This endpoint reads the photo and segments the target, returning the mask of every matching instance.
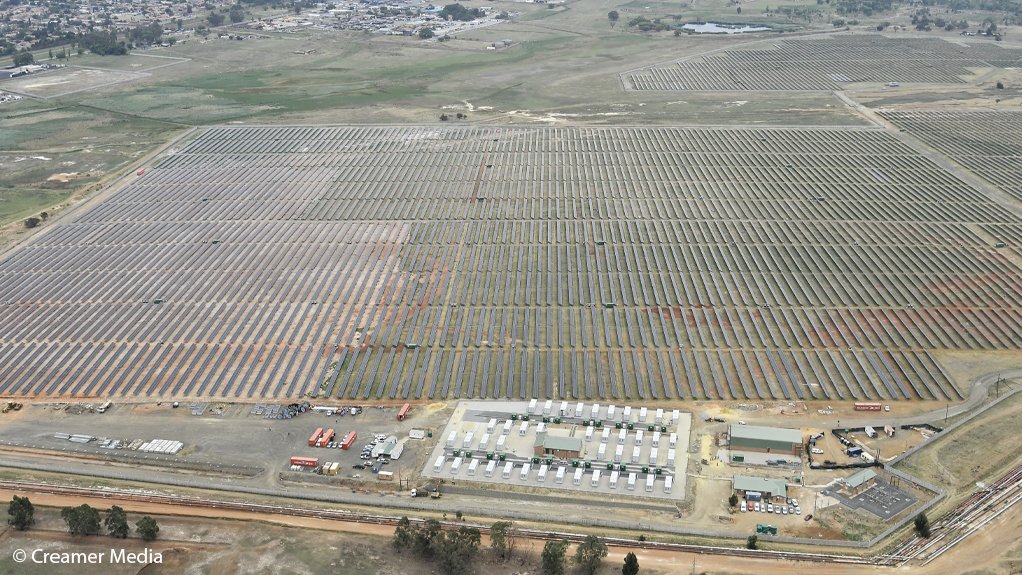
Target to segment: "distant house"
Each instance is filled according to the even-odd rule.
[[[534,445],[534,456],[553,456],[562,459],[580,458],[582,449],[582,440],[577,438],[554,435],[544,432],[536,433],[536,439]]]
[[[845,492],[850,496],[855,496],[865,491],[874,485],[876,482],[877,475],[875,471],[871,469],[863,469],[848,477],[841,480],[843,484]]]
[[[787,483],[782,479],[736,475],[733,478],[732,484],[734,492],[741,498],[746,498],[751,501],[755,501],[760,499],[769,500],[776,498],[784,500],[787,496]]]

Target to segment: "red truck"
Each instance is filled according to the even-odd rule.
[[[397,421],[403,421],[411,411],[411,406],[407,403],[401,407],[397,416]]]
[[[345,450],[349,449],[353,445],[357,438],[357,433],[351,430],[345,437],[341,444],[341,448]]]
[[[318,458],[300,457],[295,456],[290,458],[291,465],[295,465],[305,467],[318,467]]]
[[[317,428],[308,441],[308,446],[316,446],[317,442],[323,434],[323,428]]]

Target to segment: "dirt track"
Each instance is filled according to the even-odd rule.
[[[863,573],[896,573],[911,575],[938,575],[959,572],[964,564],[975,570],[998,568],[1003,557],[1022,536],[1022,523],[1017,512],[1005,515],[929,565],[925,566],[908,566],[897,569],[823,563],[812,565],[813,575],[857,575]],[[279,516],[237,511],[157,504],[102,498],[83,498],[34,493],[28,493],[34,504],[44,506],[61,507],[86,503],[102,510],[116,503],[130,512],[247,521],[260,521],[293,527],[371,535],[388,538],[393,534],[393,528],[388,526],[288,516]],[[700,555],[649,550],[637,552],[641,565],[665,572],[683,572],[690,569],[694,558],[698,570],[723,570],[729,573],[748,573],[785,575],[806,570],[806,564],[768,559],[760,560],[746,558]],[[608,562],[619,563],[627,552],[635,550],[610,547]],[[7,500],[18,492],[0,489],[0,498]]]

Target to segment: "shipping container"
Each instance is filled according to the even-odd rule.
[[[519,436],[523,436],[527,435],[528,431],[528,422],[526,421],[522,421],[519,427]]]
[[[656,465],[658,458],[659,448],[654,447],[650,450],[649,461],[650,464]]]
[[[497,462],[496,460],[490,460],[487,464],[484,475],[487,477],[491,477],[494,475]]]
[[[661,436],[661,432],[655,430],[652,436],[652,446],[655,447],[659,447],[660,440]]]
[[[526,462],[523,466],[519,476],[520,480],[525,481],[529,480],[529,475],[531,471],[531,464]]]
[[[673,485],[673,476],[669,475],[665,477],[664,488],[664,492],[669,495],[672,491]],[[743,504],[744,506],[744,501]]]
[[[619,430],[618,435],[618,443],[623,445],[626,441],[627,433],[627,429],[623,428]]]
[[[646,407],[640,407],[639,412],[639,421],[641,422],[645,422],[647,418],[647,413],[648,411]]]
[[[591,481],[591,487],[598,488],[600,483],[601,475],[601,469],[595,469],[592,476]]]
[[[527,412],[530,414],[534,414],[536,413],[537,405],[537,399],[531,399],[528,404]]]
[[[677,445],[678,435],[677,433],[671,433],[669,437],[669,447],[674,449]]]
[[[555,479],[555,483],[562,484],[564,480],[566,469],[566,467],[559,467],[556,473]]]
[[[614,421],[617,414],[616,406],[611,404],[608,408],[607,413],[607,419],[611,421]]]
[[[379,471],[377,475],[378,480],[391,481],[394,477],[394,473],[389,471]]]
[[[652,492],[654,487],[655,477],[653,474],[648,474],[646,478],[646,482],[645,491],[648,492]]]
[[[633,449],[631,458],[631,462],[634,463],[639,463],[641,448],[638,446],[634,446]]]
[[[854,411],[882,411],[882,403],[864,403],[860,402],[854,404]]]
[[[425,438],[425,431],[417,429],[413,429],[409,431],[409,438],[412,439],[420,440]]]
[[[487,426],[487,432],[491,433],[493,432],[495,428],[497,423],[497,419],[495,418],[491,418],[488,423]]]
[[[575,409],[573,416],[579,418],[583,417],[584,407],[584,403],[580,402],[576,404]]]
[[[462,448],[469,449],[473,446],[472,442],[474,438],[474,432],[469,431],[463,439]]]
[[[667,466],[674,466],[676,458],[676,449],[668,449],[667,456]]]
[[[451,466],[450,471],[451,474],[457,474],[460,470],[461,464],[462,466],[463,461],[462,457],[458,456],[454,460]]]
[[[847,455],[850,457],[859,457],[863,452],[862,448],[857,446],[847,448]]]
[[[590,414],[591,419],[595,420],[599,418],[599,414],[600,406],[599,404],[594,404],[591,409],[590,412],[591,416]]]
[[[484,433],[480,440],[478,447],[479,449],[483,450],[487,449],[489,443],[490,437],[490,433]]]
[[[300,457],[296,456],[290,458],[291,465],[303,467],[314,467],[318,466],[319,462],[318,458]]]
[[[895,433],[895,428],[887,424],[884,428],[885,434],[889,437],[894,437]]]
[[[601,443],[607,443],[609,439],[610,431],[611,431],[609,427],[603,429],[601,435]]]
[[[409,403],[405,403],[401,408],[398,413],[397,417],[398,421],[403,421],[407,417],[411,410],[411,407]]]
[[[318,446],[324,447],[333,440],[336,434],[334,429],[330,428],[323,432],[321,436],[318,441]]]
[[[672,422],[676,424],[680,419],[680,410],[676,409],[674,409],[672,413]]]
[[[636,482],[636,473],[632,472],[633,473],[629,473],[627,483],[627,490],[634,490]]]
[[[584,471],[581,467],[575,470],[573,477],[573,484],[577,486],[581,484]]]
[[[586,428],[585,439],[587,442],[592,440],[595,430],[594,426],[589,426]]]
[[[541,422],[537,424],[536,434],[537,433],[545,433],[547,424]]]
[[[550,467],[546,463],[540,466],[537,477],[538,482],[545,482],[546,476]]]
[[[478,466],[479,460],[475,458],[471,459],[467,469],[468,475],[476,475],[476,471]]]
[[[622,413],[622,422],[627,423],[631,423],[631,412],[632,408],[629,406],[624,406]]]
[[[663,423],[664,410],[662,408],[658,408],[657,410],[656,408],[654,423],[658,425]]]
[[[624,449],[624,445],[617,445],[615,449],[614,462],[619,463],[622,461]]]
[[[458,434],[456,430],[455,431],[451,431],[448,437],[445,445],[449,448],[455,447],[456,440]]]
[[[442,471],[443,465],[445,462],[445,456],[441,455],[436,458],[433,469],[434,473],[439,473]]]
[[[310,437],[308,441],[308,446],[315,446],[317,442],[324,432],[323,428],[317,428]]]
[[[345,437],[341,443],[341,448],[345,450],[349,449],[353,445],[357,438],[357,433],[354,431],[350,431]]]
[[[599,446],[597,455],[597,459],[602,461],[606,459],[606,449],[607,445],[602,443]]]
[[[505,479],[510,479],[511,475],[514,465],[512,462],[507,462],[504,467],[502,471],[502,477]]]
[[[619,471],[615,470],[611,473],[609,480],[609,487],[612,489],[616,489],[618,484],[619,476]]]
[[[565,417],[567,415],[568,405],[567,401],[562,401],[560,405],[559,414],[561,417]]]
[[[509,434],[513,424],[512,420],[509,419],[504,422],[502,429],[502,434]]]
[[[867,436],[871,438],[876,438],[877,434],[874,428],[870,426],[865,426],[864,430]]]
[[[552,400],[547,400],[544,405],[543,408],[543,415],[551,415],[552,407]]]
[[[636,431],[636,435],[634,443],[635,445],[640,446],[642,445],[644,437],[644,431],[640,429]]]
[[[496,445],[496,450],[498,453],[504,451],[506,447],[506,440],[508,436],[502,435],[498,437]]]

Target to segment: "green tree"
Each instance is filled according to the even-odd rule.
[[[38,226],[40,222],[40,218],[36,217],[29,217],[23,221],[25,228],[30,229],[34,228]]]
[[[739,499],[737,495],[737,494],[732,493],[728,500],[729,506],[733,508],[738,506]]]
[[[595,535],[588,535],[578,546],[574,557],[574,561],[583,572],[593,575],[600,566],[603,558],[607,556],[608,552],[606,544]]]
[[[64,508],[61,512],[61,516],[67,524],[69,533],[74,536],[85,536],[98,534],[100,531],[100,516],[99,511],[86,504],[75,507]]]
[[[433,38],[434,34],[433,30],[428,27],[423,27],[418,30],[418,37],[421,39],[428,39]]]
[[[140,537],[144,541],[152,541],[156,539],[159,531],[159,527],[154,519],[148,515],[144,515],[136,524],[136,530]]]
[[[630,551],[625,557],[622,569],[622,575],[637,575],[639,572],[639,564],[636,555]]]
[[[125,511],[117,505],[113,505],[107,512],[104,520],[104,524],[110,536],[116,538],[127,538],[129,531],[129,527]]]
[[[26,49],[23,50],[14,55],[13,62],[14,66],[23,66],[32,64],[35,62],[34,58],[34,54]]]
[[[490,546],[492,551],[502,559],[506,559],[510,556],[513,538],[511,531],[513,527],[512,523],[508,521],[498,521],[491,526],[490,533]]]
[[[461,527],[458,531],[448,531],[446,535],[442,534],[435,540],[436,545],[435,554],[439,559],[444,573],[450,575],[464,575],[472,571],[472,563],[478,551],[481,539],[481,535],[478,529],[469,527]]]
[[[416,533],[416,528],[411,523],[407,516],[403,516],[399,521],[396,528],[393,543],[399,552],[410,548],[414,545]]]
[[[929,538],[931,534],[930,526],[928,518],[925,513],[921,513],[914,518],[914,528],[916,533],[923,538]]]
[[[619,13],[616,11],[610,11],[607,16],[612,28],[614,27],[619,19]]]
[[[436,547],[436,543],[443,535],[440,523],[434,519],[429,519],[420,528],[415,531],[415,535],[413,543],[413,547],[416,553],[424,557],[432,557]]]
[[[233,23],[241,23],[244,19],[244,12],[243,7],[239,4],[235,4],[230,7],[229,14],[230,21]]]
[[[9,515],[8,524],[12,526],[15,530],[22,531],[26,530],[34,524],[34,507],[27,497],[21,497],[14,495],[11,501],[8,510]]]
[[[223,15],[217,12],[210,12],[208,16],[207,15],[207,20],[211,26],[215,27],[223,24],[225,19]]]
[[[541,566],[543,575],[563,575],[565,571],[565,561],[566,551],[568,544],[562,540],[555,541],[551,540],[546,542],[541,555]]]
[[[758,548],[758,536],[754,535],[750,535],[747,540],[746,547],[748,549],[754,550]]]

